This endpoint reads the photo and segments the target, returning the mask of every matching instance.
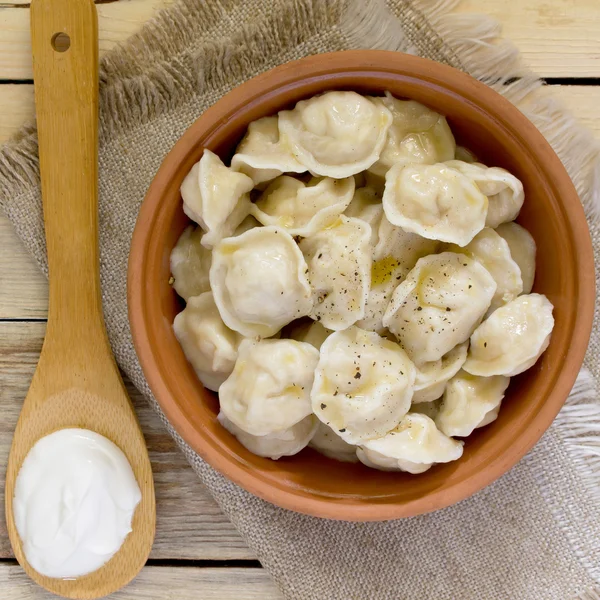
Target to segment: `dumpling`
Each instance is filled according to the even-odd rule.
[[[356,453],[357,447],[346,442],[327,425],[320,421],[316,432],[310,441],[309,446],[325,456],[337,460],[344,462],[359,462]]]
[[[233,237],[240,235],[253,228],[261,226],[261,223],[255,219],[252,215],[248,215],[238,226],[233,233]]]
[[[449,251],[464,253],[481,263],[492,276],[496,282],[497,288],[491,303],[490,312],[510,301],[522,293],[523,289],[523,284],[521,276],[521,271],[517,263],[512,258],[508,243],[497,233],[493,229],[485,228],[477,234],[469,244],[463,248],[454,245],[448,248]]]
[[[230,236],[248,214],[250,209],[250,201],[248,193],[254,186],[253,180],[242,173],[237,173],[225,166],[219,157],[209,150],[205,149],[201,160],[194,166],[181,185],[181,193],[183,201],[183,210],[188,217],[200,225],[206,233],[202,240],[203,245],[210,248],[222,238]]]
[[[210,273],[210,282],[219,311],[225,323],[232,329],[248,337],[270,337],[291,321],[308,314],[312,308],[311,290],[307,276],[308,268],[301,252],[291,236],[283,230],[275,227],[262,227],[252,229],[238,236],[222,240],[213,251],[213,261]]]
[[[487,377],[495,375],[514,376],[532,367],[548,346],[554,325],[553,306],[544,295],[530,294],[520,296],[493,312],[474,332],[471,337],[469,353],[463,369],[472,374]]]
[[[290,148],[294,157],[312,173],[339,179],[351,176],[368,168],[378,159],[385,143],[388,130],[392,122],[392,116],[389,110],[382,105],[351,91],[333,91],[298,102],[293,110],[279,112],[279,128],[282,142]]]
[[[496,289],[496,284],[489,272],[479,263],[462,254],[446,252],[421,258],[402,283],[395,290],[390,303],[384,315],[383,324],[394,334],[413,361],[419,365],[440,359],[457,345],[466,342],[488,309]]]
[[[251,435],[235,425],[220,411],[217,418],[221,425],[237,438],[239,442],[251,452],[256,455],[277,460],[283,456],[291,456],[296,454],[306,447],[316,432],[319,421],[314,415],[309,415],[289,428],[274,433],[261,436]]]
[[[238,146],[236,152],[231,161],[231,168],[248,176],[252,179],[255,186],[274,179],[283,173],[302,173],[308,170],[295,159],[289,147],[281,141],[277,116],[261,118],[250,123],[244,137]]]
[[[325,340],[331,335],[332,331],[324,327],[320,322],[314,321],[307,322],[300,322],[297,324],[292,324],[288,330],[287,337],[299,341],[309,343],[317,349],[319,349]]]
[[[468,348],[468,342],[464,342],[454,348],[440,359],[436,361],[424,363],[417,370],[412,401],[413,405],[420,403],[428,403],[439,398],[443,395],[447,382],[457,374],[466,360]]]
[[[531,292],[535,278],[536,260],[536,244],[532,236],[526,229],[514,222],[501,224],[495,231],[507,242],[512,259],[516,262],[520,269],[523,285],[523,293],[528,294]]]
[[[401,347],[375,333],[362,330],[356,327],[331,334],[322,345],[311,396],[313,411],[320,420],[332,428],[348,443],[355,444],[384,435],[395,426],[410,408],[415,377],[415,367]]]
[[[439,412],[442,399],[440,398],[429,402],[413,403],[409,412],[414,413],[423,414],[434,420]]]
[[[449,436],[465,437],[470,435],[474,429],[485,426],[497,418],[501,403],[505,392],[510,382],[510,378],[502,376],[480,377],[462,371],[448,382],[440,408],[435,420],[437,427],[445,434]]]
[[[364,186],[356,189],[353,197],[345,212],[345,216],[359,219],[367,223],[371,228],[371,238],[370,242],[373,247],[377,244],[379,225],[383,215],[383,208],[381,202],[381,198],[374,189],[368,186]]]
[[[232,373],[238,354],[238,347],[243,338],[238,333],[228,328],[223,322],[216,306],[211,292],[206,292],[198,296],[189,298],[185,309],[175,317],[173,325],[174,332],[188,360],[193,367],[199,379],[206,388],[216,392],[223,382]]]
[[[371,286],[365,309],[365,317],[356,323],[361,328],[381,333],[384,328],[382,321],[386,309],[390,301],[394,290],[414,266],[419,258],[426,256],[435,252],[438,246],[438,242],[424,238],[416,234],[408,232],[391,224],[384,214],[380,221],[377,237],[378,241],[374,248],[371,272]]]
[[[455,153],[454,157],[456,160],[468,163],[473,163],[477,162],[476,156],[469,150],[463,146],[456,145]]]
[[[391,168],[386,175],[386,183],[382,201],[386,216],[391,223],[426,238],[453,243],[463,246],[469,243],[478,232],[485,226],[488,207],[488,199],[469,177],[445,164],[425,165],[404,165],[400,163]]]
[[[367,466],[381,470],[398,470],[416,474],[422,473],[428,470],[433,464],[450,462],[459,459],[463,452],[463,442],[448,437],[438,430],[433,420],[424,414],[414,413],[408,413],[393,430],[381,437],[364,442],[357,452],[358,459]]]
[[[170,260],[170,267],[173,278],[173,286],[176,292],[186,301],[191,297],[210,290],[209,275],[212,258],[211,251],[201,245],[202,229],[189,226],[181,235],[171,253]]]
[[[524,202],[524,191],[521,181],[504,169],[497,167],[488,167],[480,163],[470,163],[456,160],[445,163],[449,166],[459,171],[471,179],[488,199],[488,210],[485,225],[491,228],[497,228],[501,223],[512,221],[517,217]]]
[[[262,340],[258,342],[246,338],[240,344],[236,363],[232,373],[219,389],[219,398],[221,409],[226,418],[243,431],[255,436],[269,435],[289,429],[312,413],[310,395],[315,371],[319,358],[319,352],[312,345],[292,340]]]
[[[310,316],[327,328],[334,330],[345,329],[363,317],[370,284],[371,260],[370,240],[371,234],[369,224],[354,218],[349,218],[342,215],[336,223],[302,240],[299,245],[308,263],[308,276],[313,292],[313,306]]]
[[[393,118],[392,124],[388,132],[387,139],[378,161],[368,169],[374,173],[383,177],[393,165],[400,163],[405,164],[417,163],[424,164],[432,164],[453,159],[455,154],[455,140],[445,118],[441,115],[416,101],[396,99],[387,91],[384,97],[377,97],[371,98],[374,102],[383,104],[391,113]]]
[[[325,227],[336,219],[348,206],[353,198],[354,190],[354,179],[350,177],[340,180],[328,178],[314,178],[306,184],[298,179],[284,175],[274,180],[261,195],[257,202],[251,206],[251,213],[264,225],[276,225],[284,229],[292,235],[306,236]]]

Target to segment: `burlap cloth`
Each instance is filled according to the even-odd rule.
[[[165,154],[193,121],[225,93],[243,81],[275,65],[310,54],[353,48],[380,48],[413,52],[461,68],[488,82],[520,106],[551,141],[573,177],[588,213],[597,255],[600,251],[600,230],[594,213],[598,199],[598,145],[561,109],[539,92],[539,81],[519,65],[517,54],[508,43],[495,44],[496,25],[486,18],[450,15],[452,2],[419,0],[187,0],[163,13],[123,47],[103,58],[101,68],[100,208],[101,272],[105,315],[112,346],[120,365],[158,413],[162,414],[145,381],[132,344],[126,309],[126,280],[129,245],[141,201]],[[254,497],[227,481],[195,455],[165,422],[192,466],[288,599],[557,600],[600,597],[600,409],[591,375],[600,373],[600,340],[595,330],[584,371],[566,407],[534,450],[499,481],[462,503],[430,515],[386,523],[360,524],[321,520],[282,510]],[[0,153],[0,205],[43,270],[46,265],[35,131],[30,128]]]

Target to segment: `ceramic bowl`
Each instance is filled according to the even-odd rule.
[[[552,422],[570,392],[583,359],[591,329],[595,293],[593,255],[588,228],[579,199],[565,168],[541,134],[513,105],[485,85],[452,68],[420,58],[383,51],[350,51],[314,56],[277,67],[237,87],[205,112],[184,134],[164,160],[142,204],[131,247],[128,285],[130,322],[135,346],[148,383],[169,421],[186,442],[213,467],[250,492],[281,507],[320,517],[361,521],[393,519],[433,511],[465,499],[503,475],[529,451]],[[327,90],[353,90],[360,93],[381,94],[388,89],[396,97],[418,100],[446,116],[458,143],[470,148],[484,164],[504,167],[523,181],[526,199],[518,221],[530,231],[537,244],[537,267],[534,291],[545,294],[553,304],[556,323],[548,349],[534,367],[511,381],[497,421],[475,432],[467,439],[461,460],[433,467],[422,475],[373,471],[359,464],[339,463],[308,449],[295,456],[275,461],[253,455],[217,423],[218,397],[201,386],[172,332],[172,321],[183,306],[169,284],[169,255],[183,229],[189,224],[183,212],[179,188],[185,176],[207,147],[228,162],[249,123]]]

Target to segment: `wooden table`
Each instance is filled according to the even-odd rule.
[[[281,598],[273,583],[189,467],[155,416],[136,392],[130,388],[148,442],[155,476],[157,500],[157,536],[149,562],[138,578],[123,591],[111,597],[122,599],[228,600]],[[490,14],[504,24],[504,35],[519,47],[527,64],[548,81],[548,92],[560,98],[600,138],[600,0],[506,0],[464,0],[460,10]],[[14,233],[8,220],[0,213],[0,481],[3,481],[9,447],[21,404],[36,364],[44,333],[47,304],[47,285]],[[33,118],[34,111],[29,32],[29,5],[23,0],[0,0],[0,143]],[[102,0],[98,6],[101,50],[105,51],[133,33],[160,8],[172,0]],[[3,517],[0,521],[0,597],[4,600],[37,600],[51,597],[26,578],[12,556]]]

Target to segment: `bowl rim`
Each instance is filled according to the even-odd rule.
[[[171,425],[187,444],[214,468],[251,493],[278,506],[313,516],[356,521],[378,521],[417,515],[447,507],[469,497],[490,484],[512,468],[539,440],[559,412],[572,388],[584,358],[592,328],[595,300],[595,275],[592,243],[584,211],[574,186],[562,163],[542,134],[513,104],[485,84],[458,70],[431,60],[395,52],[378,50],[350,50],[310,56],[275,67],[237,86],[204,112],[186,131],[165,157],[148,190],[139,212],[130,247],[127,288],[129,321],[135,349],[150,389]],[[503,114],[503,119],[529,147],[535,146],[537,155],[544,155],[544,172],[552,174],[551,183],[559,197],[570,204],[567,215],[575,246],[575,255],[578,262],[578,304],[571,342],[555,384],[544,404],[530,423],[535,430],[524,443],[516,443],[481,470],[451,487],[432,491],[425,496],[400,504],[377,505],[376,511],[371,503],[338,505],[323,497],[299,497],[293,489],[274,488],[261,482],[208,444],[202,445],[202,433],[191,424],[171,395],[160,373],[144,323],[144,292],[142,284],[143,266],[151,237],[146,234],[162,196],[163,180],[168,180],[180,161],[174,156],[187,154],[197,145],[198,129],[206,133],[206,124],[222,121],[221,106],[232,96],[243,97],[246,104],[258,101],[282,87],[301,83],[305,78],[331,75],[348,71],[389,73],[440,85],[494,115]],[[233,102],[231,113],[239,110],[239,102]]]

